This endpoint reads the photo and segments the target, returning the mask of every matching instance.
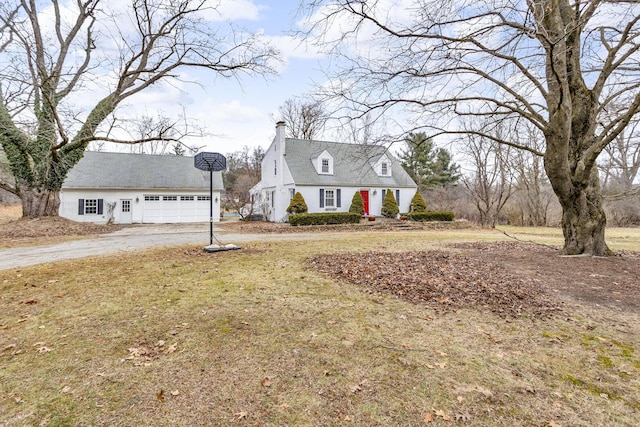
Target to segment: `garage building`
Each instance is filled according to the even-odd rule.
[[[220,194],[223,189],[221,172],[212,172],[213,193],[210,197],[210,180],[209,173],[195,168],[193,156],[156,155],[98,152],[85,152],[84,156],[69,173],[63,184],[60,194],[61,201],[60,215],[71,220],[83,222],[128,224],[126,223],[178,223],[209,222],[211,196],[214,221],[219,221],[220,211]]]

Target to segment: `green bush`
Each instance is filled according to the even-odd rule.
[[[416,192],[411,201],[409,211],[412,212],[423,212],[427,211],[427,206],[425,201],[423,197],[418,190]]]
[[[425,211],[423,212],[411,212],[406,215],[410,220],[417,221],[454,221],[454,212]]]
[[[352,200],[349,210],[349,212],[359,214],[360,216],[364,215],[364,202],[362,196],[360,192],[356,192],[353,197]]]
[[[389,188],[386,192],[381,211],[382,216],[389,218],[395,218],[399,212],[399,208],[396,200],[392,192]]]
[[[295,192],[295,193],[290,202],[290,204],[286,210],[290,214],[294,214],[305,213],[309,210],[303,197],[300,192]]]
[[[326,212],[324,213],[308,213],[294,214],[289,216],[289,222],[292,226],[307,225],[319,225],[338,224],[359,223],[361,218],[360,214],[349,212]]]

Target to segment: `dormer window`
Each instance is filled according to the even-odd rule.
[[[327,174],[330,172],[330,164],[329,159],[322,159],[321,162],[322,162],[321,169],[322,173]]]
[[[325,175],[333,175],[334,171],[334,160],[332,156],[325,150],[318,156],[312,159],[315,168],[318,174]]]
[[[384,154],[376,163],[372,165],[377,175],[383,177],[392,177],[392,163],[390,159]]]

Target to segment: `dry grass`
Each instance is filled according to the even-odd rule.
[[[17,220],[21,217],[22,213],[22,209],[21,205],[6,205],[0,204],[0,225],[13,221]]]
[[[544,320],[524,318],[506,320],[481,310],[467,309],[445,315],[392,298],[368,295],[348,284],[335,282],[307,268],[306,260],[315,254],[378,250],[397,251],[442,248],[444,240],[472,240],[473,232],[460,231],[452,233],[407,233],[345,234],[312,242],[257,243],[244,245],[243,250],[205,255],[200,248],[176,248],[54,264],[0,272],[0,425],[150,425],[395,426],[452,425],[633,426],[640,415],[640,359],[638,355],[640,321],[636,313],[570,305],[562,316]],[[488,241],[502,236],[480,231],[477,236]]]

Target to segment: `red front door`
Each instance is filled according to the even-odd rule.
[[[361,190],[360,193],[362,197],[364,206],[364,211],[365,215],[368,215],[369,213],[369,192],[366,190]]]

